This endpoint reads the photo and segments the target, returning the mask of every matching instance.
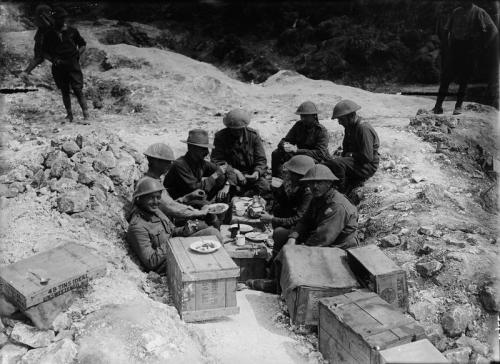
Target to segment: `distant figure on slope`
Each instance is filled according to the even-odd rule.
[[[349,195],[352,190],[359,186],[376,172],[379,164],[379,139],[377,133],[371,125],[363,121],[356,113],[361,107],[350,100],[342,100],[335,105],[333,112],[332,119],[338,119],[339,124],[345,128],[345,133],[342,145],[341,156],[329,160],[323,163],[331,169],[331,170],[339,180],[338,185],[339,192]]]
[[[45,34],[54,26],[54,20],[52,16],[52,9],[47,5],[38,5],[35,11],[35,23],[38,28],[35,34],[34,41],[34,56],[24,71],[20,73],[19,77],[24,80],[27,80],[28,75],[39,65],[44,62],[43,49],[42,50]]]
[[[300,120],[294,124],[287,134],[279,143],[277,149],[272,152],[272,177],[281,177],[283,163],[287,162],[293,155],[305,155],[314,159],[317,164],[328,158],[328,134],[326,128],[318,122],[318,111],[316,105],[310,101],[306,101],[299,106],[296,112],[300,116]]]
[[[187,224],[182,227],[176,227],[160,209],[160,204],[162,197],[163,185],[156,179],[148,177],[144,177],[137,184],[133,197],[135,209],[131,217],[127,234],[127,241],[140,260],[142,264],[147,271],[154,271],[158,273],[164,273],[166,270],[166,264],[167,244],[170,237],[181,236],[200,236],[215,235],[220,239],[220,234],[216,228],[207,228],[196,232],[191,225]]]
[[[86,43],[76,28],[71,27],[66,24],[65,20],[68,14],[63,8],[58,7],[54,9],[54,28],[49,30],[45,35],[43,43],[43,50],[44,58],[48,59],[52,64],[52,74],[57,87],[61,90],[63,101],[67,114],[66,118],[69,122],[73,122],[73,117],[70,93],[70,87],[71,87],[81,107],[84,119],[83,124],[88,124],[89,115],[86,101],[83,92],[83,76],[79,60],[86,47]]]
[[[248,127],[250,120],[250,114],[244,110],[238,109],[234,109],[225,115],[223,122],[226,127],[215,134],[214,143],[214,148],[211,155],[211,161],[219,165],[227,163],[226,175],[230,185],[230,196],[236,195],[241,196],[265,195],[270,193],[270,185],[265,176],[267,168],[267,161],[262,141],[256,130]]]
[[[208,134],[205,130],[199,129],[195,129],[189,131],[187,140],[183,141],[188,145],[187,153],[174,161],[172,166],[167,173],[164,180],[164,185],[171,196],[175,199],[197,191],[199,194],[199,198],[192,199],[188,204],[192,206],[199,207],[208,204],[216,199],[226,202],[229,190],[229,184],[226,180],[225,174],[227,168],[227,164],[223,164],[219,166],[212,162],[205,160],[213,146],[209,142]]]
[[[480,55],[484,55],[486,49],[490,46],[491,42],[498,33],[497,27],[485,10],[477,6],[470,0],[463,0],[462,6],[455,9],[443,30],[442,38],[447,39],[447,50],[445,53],[441,75],[440,86],[437,99],[433,111],[436,114],[442,114],[443,110],[442,105],[448,91],[449,86],[452,81],[456,80],[459,85],[455,107],[453,114],[458,116],[462,111],[462,105],[465,95],[468,83],[473,71],[476,58]]]

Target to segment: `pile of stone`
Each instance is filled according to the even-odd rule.
[[[59,212],[69,214],[81,213],[100,205],[106,205],[108,198],[112,195],[127,199],[131,196],[134,182],[143,174],[147,165],[144,156],[124,143],[116,135],[108,138],[99,137],[93,132],[86,135],[79,135],[75,138],[63,137],[51,140],[51,146],[47,148],[32,161],[20,165],[5,175],[0,176],[0,196],[11,198],[32,188],[40,195],[50,195],[54,206]]]

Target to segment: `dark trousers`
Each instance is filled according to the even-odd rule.
[[[261,176],[260,178],[253,182],[247,181],[245,185],[232,186],[231,191],[231,197],[237,196],[252,197],[255,195],[259,195],[266,199],[268,199],[271,195],[271,190],[269,181],[265,177]]]
[[[456,81],[459,86],[457,97],[456,107],[461,107],[466,93],[467,85],[473,72],[475,59],[474,46],[470,41],[463,41],[453,40],[450,44],[448,51],[447,49],[445,60],[442,64],[443,68],[441,72],[440,84],[436,106],[441,106],[447,94],[450,83]]]
[[[346,195],[350,193],[353,189],[362,185],[367,179],[371,177],[375,173],[368,174],[362,173],[360,168],[356,164],[354,158],[350,157],[340,157],[324,162],[324,163],[334,174],[339,180],[337,183],[337,187],[338,191]]]
[[[277,148],[279,149],[274,150],[271,155],[271,162],[272,176],[275,177],[282,178],[282,168],[283,164],[293,157],[293,155],[294,154],[285,152],[282,148]]]
[[[88,108],[87,105],[86,100],[83,94],[83,76],[78,59],[75,59],[56,66],[52,66],[52,74],[57,87],[61,90],[64,105],[68,115],[72,115],[72,110],[70,92],[70,88],[72,89],[82,110],[86,112]]]

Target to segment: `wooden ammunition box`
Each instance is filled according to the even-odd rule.
[[[451,363],[426,339],[424,339],[380,351],[380,364],[428,363],[436,364],[439,363]]]
[[[169,285],[174,304],[183,320],[187,322],[200,321],[239,313],[236,300],[236,282],[240,271],[223,247],[212,253],[206,254],[196,252],[190,249],[191,244],[200,240],[217,240],[216,236],[202,236],[204,237],[172,238],[167,245],[167,271]]]
[[[324,298],[319,301],[319,350],[330,364],[344,363],[353,364],[380,364],[379,351],[426,338],[424,329],[414,320],[380,298],[377,294],[366,289],[362,289],[334,297]]]
[[[408,307],[408,292],[405,271],[398,266],[381,251],[377,246],[373,244],[361,247],[348,249],[347,254],[350,267],[357,277],[363,286],[377,293],[386,301],[395,307],[399,308],[401,311],[406,312]]]
[[[307,325],[314,326],[318,325],[318,302],[320,298],[334,296],[348,292],[360,286],[347,264],[346,254],[342,249],[334,248],[325,248],[302,246],[285,247],[280,254],[279,258],[282,264],[280,283],[282,291],[282,295],[285,299],[293,323],[297,325]]]
[[[255,244],[256,248],[255,249],[251,248],[251,244],[241,247],[239,247],[232,243],[229,243],[225,245],[226,250],[237,266],[239,267],[240,271],[238,282],[244,282],[249,279],[258,279],[266,277],[266,262],[270,255],[266,247],[262,244]],[[246,248],[244,249],[237,249],[239,248]]]
[[[105,275],[106,269],[106,262],[85,246],[73,243],[68,243],[38,254],[10,265],[0,267],[0,290],[7,297],[9,301],[23,311],[30,307],[50,300],[64,293],[88,284],[89,280]],[[40,277],[49,280],[46,284],[41,284]]]

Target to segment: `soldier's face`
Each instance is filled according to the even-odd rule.
[[[301,116],[300,114],[301,121],[305,122],[306,123],[312,123],[316,121],[317,115],[313,114],[306,114],[308,115],[303,114]]]
[[[158,210],[161,197],[162,191],[157,191],[159,192],[154,192],[149,194],[138,197],[137,202],[137,203],[139,207],[147,212],[155,212]]]
[[[243,128],[231,128],[230,130],[230,134],[235,138],[239,138],[241,136],[243,132]]]
[[[338,121],[341,126],[346,127],[355,119],[355,113],[352,113],[345,115],[338,118]]]
[[[156,163],[155,169],[156,169],[161,173],[159,174],[164,174],[168,172],[172,164],[172,161],[158,159]]]
[[[314,197],[317,198],[321,197],[326,194],[327,191],[331,188],[332,182],[328,181],[312,181],[308,183],[308,184]]]
[[[195,160],[200,161],[204,159],[205,157],[209,155],[209,152],[208,148],[191,145],[189,146],[189,150],[191,154]]]

